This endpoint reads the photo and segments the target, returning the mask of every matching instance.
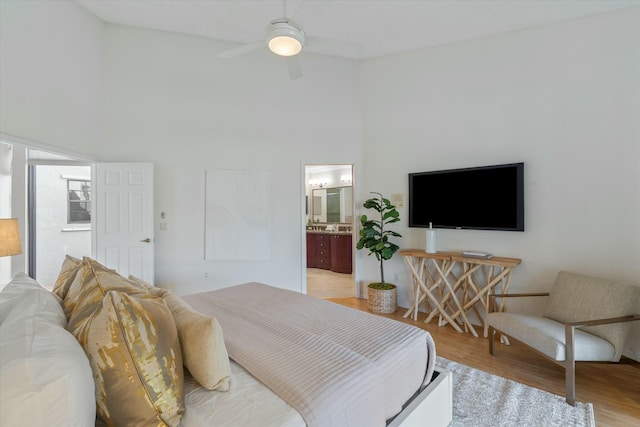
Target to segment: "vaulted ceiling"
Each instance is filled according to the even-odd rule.
[[[393,54],[568,20],[627,7],[640,7],[639,0],[285,0],[75,0],[105,22],[194,35],[243,44],[264,40],[266,26],[271,20],[284,16],[291,18],[301,25],[307,35],[322,39],[308,44],[307,51],[354,59],[364,59]]]

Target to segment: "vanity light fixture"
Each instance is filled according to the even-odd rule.
[[[342,183],[351,184],[352,182],[352,176],[350,175],[342,175],[340,178]]]
[[[310,180],[309,183],[310,186],[315,187],[323,188],[323,187],[328,185],[328,183],[326,180],[320,179],[316,179],[314,180]]]

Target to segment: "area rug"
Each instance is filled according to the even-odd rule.
[[[575,407],[568,405],[563,397],[457,363],[438,356],[436,366],[453,372],[453,419],[450,427],[471,426],[475,427],[518,426],[563,426],[590,427],[595,426],[593,407],[590,403],[577,402]]]

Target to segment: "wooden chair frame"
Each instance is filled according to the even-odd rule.
[[[575,406],[575,365],[574,334],[577,327],[602,325],[606,324],[627,322],[640,320],[640,315],[636,314],[622,317],[599,319],[594,319],[576,322],[564,323],[565,331],[565,361],[559,361],[535,349],[530,347],[532,350],[555,363],[565,368],[565,382],[566,400],[571,406]],[[495,298],[524,297],[528,297],[549,296],[549,293],[522,293],[520,294],[489,294],[492,303],[490,305],[492,312],[495,307]],[[505,336],[510,336],[499,330],[489,326],[489,351],[492,356],[494,355],[494,344],[496,331]],[[598,361],[577,361],[587,363],[603,363]]]

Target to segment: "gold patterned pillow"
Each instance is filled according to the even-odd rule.
[[[216,319],[205,315],[195,310],[182,299],[166,289],[154,287],[135,277],[130,275],[128,279],[144,286],[150,294],[163,298],[174,318],[178,332],[183,357],[184,365],[196,381],[203,387],[209,390],[228,391],[230,384],[231,369],[228,355],[224,341],[222,328]]]
[[[82,260],[66,255],[62,265],[61,270],[54,285],[52,292],[63,300],[65,297],[80,267]]]
[[[123,292],[111,290],[104,297],[101,305],[74,333],[89,358],[94,375],[98,415],[110,426],[178,426],[184,410],[183,364],[176,327],[170,311],[162,299],[147,294],[131,295]]]
[[[115,271],[104,266],[92,259],[84,257],[80,267],[71,285],[63,302],[63,308],[68,320],[67,329],[73,333],[75,328],[89,317],[102,303],[103,298],[109,290],[117,290],[132,294],[142,293],[147,294],[146,290],[134,285]]]
[[[163,288],[158,288],[151,284],[145,281],[144,280],[132,275],[129,275],[128,278],[129,282],[134,285],[147,290],[152,289],[161,289]]]

